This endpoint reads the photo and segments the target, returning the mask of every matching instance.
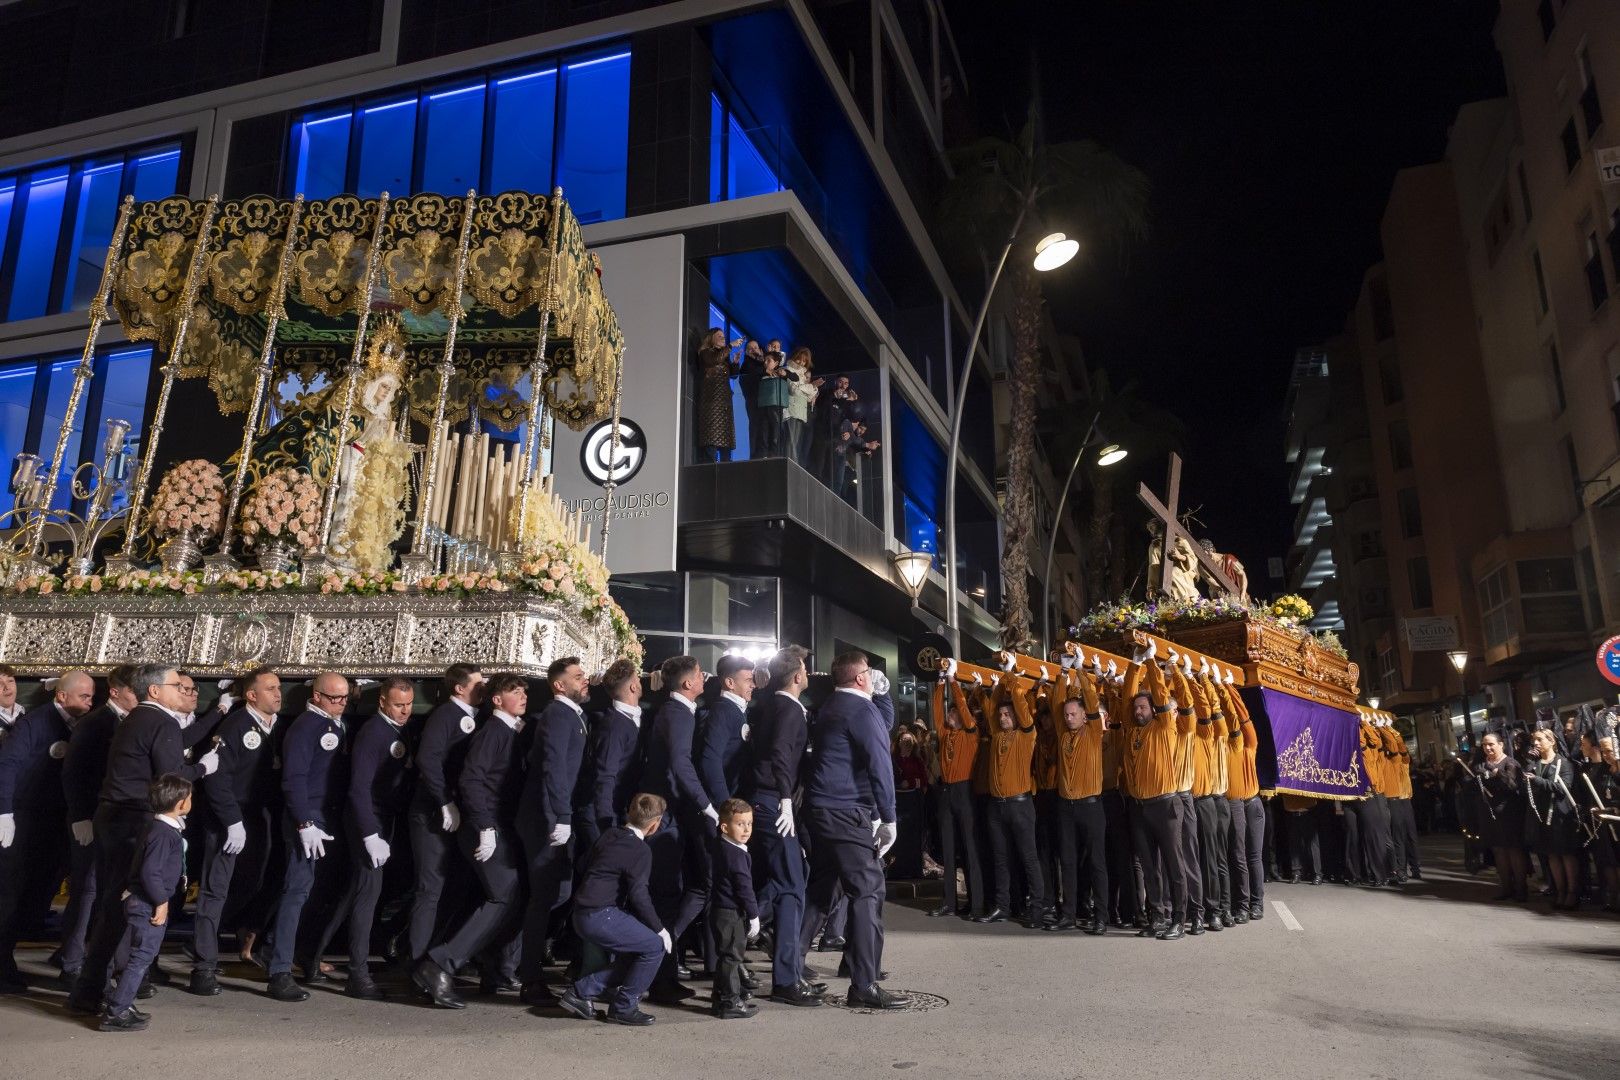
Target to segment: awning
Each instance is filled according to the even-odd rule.
[[[1343,800],[1360,798],[1367,794],[1368,782],[1361,758],[1359,717],[1353,712],[1272,690],[1249,687],[1242,691],[1258,735],[1257,770],[1262,789],[1313,797]]]

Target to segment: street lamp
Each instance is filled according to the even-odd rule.
[[[904,550],[890,556],[889,560],[901,579],[915,604],[926,581],[928,571],[932,562],[932,555],[928,552]]]
[[[1446,653],[1447,657],[1459,677],[1462,701],[1464,726],[1468,736],[1470,749],[1474,744],[1474,734],[1465,673],[1469,662],[1469,656],[1466,650],[1453,650]]]
[[[1378,710],[1380,705],[1381,699],[1379,696],[1373,695],[1368,697],[1369,707],[1374,710]]]
[[[1043,622],[1043,656],[1050,652],[1052,640],[1050,630],[1050,599],[1052,576],[1052,567],[1059,524],[1079,465],[1087,448],[1100,416],[1100,409],[1093,417],[1074,459],[1063,486],[1058,504],[1052,520],[1044,567],[1042,608]],[[1107,444],[1098,452],[1097,465],[1106,467],[1118,463],[1129,453],[1117,444]]]
[[[951,434],[946,453],[946,471],[944,551],[946,587],[945,598],[947,633],[953,656],[961,653],[959,615],[957,599],[956,480],[965,402],[977,346],[994,295],[1007,261],[1018,240],[1031,203],[1027,200],[1019,210],[994,270],[974,322],[957,388],[955,407],[951,415]],[[1038,272],[1046,272],[1062,266],[1078,254],[1079,242],[1055,231],[1043,237],[1036,246],[1030,265]]]

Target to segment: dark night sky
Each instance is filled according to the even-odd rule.
[[[1292,514],[1286,495],[1283,401],[1294,350],[1340,332],[1366,268],[1378,259],[1378,222],[1396,170],[1442,157],[1447,130],[1459,105],[1505,92],[1491,35],[1496,5],[1488,0],[1016,0],[994,3],[945,0],[982,127],[999,135],[1017,126],[1028,103],[1028,42],[1038,41],[1048,139],[1095,138],[1143,170],[1152,182],[1152,234],[1124,270],[1112,263],[1066,268],[1047,291],[1054,318],[1117,383],[1135,378],[1140,393],[1187,424],[1183,506],[1202,506],[1199,516],[1220,548],[1240,555],[1261,595],[1276,591],[1265,579],[1267,557],[1286,553]],[[1163,488],[1163,460],[1146,463],[1149,484]]]

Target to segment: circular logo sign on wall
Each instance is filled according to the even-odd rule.
[[[1601,674],[1612,683],[1620,685],[1620,635],[1606,640],[1598,650],[1596,658],[1597,666]]]
[[[604,488],[610,481],[616,485],[625,484],[637,474],[645,462],[647,454],[647,442],[644,432],[634,421],[621,417],[618,422],[619,441],[616,454],[613,445],[613,420],[603,420],[589,429],[581,445],[580,457],[582,470],[589,479]]]

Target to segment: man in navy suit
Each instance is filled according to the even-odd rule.
[[[698,757],[700,776],[710,803],[716,807],[740,793],[746,759],[748,727],[747,714],[755,689],[753,663],[740,655],[721,656],[717,666],[717,676],[722,691],[709,709],[703,729]]]
[[[478,711],[484,696],[484,676],[477,666],[457,664],[446,669],[443,680],[444,702],[434,709],[424,722],[416,754],[417,780],[408,819],[415,876],[408,936],[408,950],[411,961],[420,961],[433,945],[441,900],[454,869],[465,869],[455,841],[461,824],[461,811],[457,801],[460,774],[477,722]]]
[[[602,685],[611,698],[610,707],[599,717],[593,730],[591,754],[593,789],[591,805],[594,824],[599,835],[624,822],[626,810],[641,778],[641,709],[642,685],[637,665],[627,658],[614,661],[603,676]]]
[[[518,828],[525,860],[528,891],[519,974],[522,984],[520,1000],[531,1005],[555,1004],[555,997],[543,982],[542,966],[552,913],[566,899],[572,876],[572,833],[573,795],[582,767],[588,732],[582,706],[588,695],[588,680],[577,656],[556,659],[548,668],[547,679],[553,698],[539,716],[529,752],[523,793],[518,806]]]
[[[696,703],[705,681],[700,663],[691,655],[666,659],[659,672],[670,696],[656,714],[648,742],[642,788],[667,800],[668,808],[656,837],[651,837],[653,898],[661,920],[677,943],[703,910],[707,898],[709,847],[717,836],[718,815],[701,782],[693,760]],[[654,986],[654,1000],[677,1001],[691,993],[677,985],[675,953],[670,954]]]
[[[845,957],[852,978],[846,1001],[853,1007],[888,1009],[903,1007],[909,1000],[878,985],[883,939],[882,911],[885,883],[881,860],[897,837],[893,765],[882,716],[872,699],[872,672],[865,654],[857,651],[840,655],[831,665],[835,691],[821,707],[811,733],[811,749],[804,781],[804,823],[809,834],[811,858],[801,952],[805,952],[837,886],[841,886],[851,905]]]

